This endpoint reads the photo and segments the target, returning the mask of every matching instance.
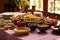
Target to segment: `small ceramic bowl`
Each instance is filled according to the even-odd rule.
[[[38,28],[40,31],[41,32],[46,32],[47,28],[48,30],[49,25],[43,24],[38,24]]]
[[[30,23],[29,25],[28,23],[28,27],[29,27],[31,31],[35,31],[37,27],[38,26],[34,23]]]
[[[14,29],[15,33],[22,34],[24,34],[29,33],[30,29],[27,27],[19,27]]]
[[[53,26],[51,27],[54,32],[56,32],[60,33],[60,26]]]

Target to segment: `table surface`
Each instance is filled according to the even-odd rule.
[[[5,30],[5,32],[18,38],[19,39],[26,40],[60,40],[59,37],[60,39],[60,36],[58,35],[56,35],[52,33],[52,29],[49,29],[45,32],[47,33],[39,33],[41,34],[37,33],[40,31],[38,30],[37,30],[34,32],[30,32],[29,34],[25,35],[19,35],[19,36],[14,34],[16,33],[12,30],[8,29],[9,30]]]
[[[46,33],[44,33],[38,34],[38,33],[37,29],[35,32],[31,32],[27,35],[21,35],[23,36],[19,35],[20,36],[15,35],[15,32],[12,30],[9,29],[4,31],[10,35],[12,35],[18,38],[18,39],[27,40],[60,40],[60,36],[58,35],[56,35],[52,34],[52,30],[50,29],[47,30]],[[60,20],[58,23],[59,26],[60,22]]]
[[[12,35],[19,39],[26,40],[60,40],[60,35],[57,35],[52,33],[52,29],[49,29],[45,32],[47,33],[44,33],[38,34],[39,30],[34,31],[36,32],[31,32],[27,35],[16,35],[14,31],[9,29],[4,31],[10,35]],[[60,21],[58,21],[58,26],[60,23]],[[1,29],[3,29],[2,27]]]

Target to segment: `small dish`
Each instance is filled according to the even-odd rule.
[[[19,34],[24,34],[29,33],[30,29],[27,27],[17,27],[19,28],[15,28],[14,31]]]
[[[29,27],[31,31],[35,31],[37,27],[36,23],[29,23],[28,26]]]
[[[48,30],[49,25],[43,24],[38,24],[38,28],[40,31],[41,32],[46,32],[47,28]]]

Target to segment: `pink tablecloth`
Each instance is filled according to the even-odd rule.
[[[60,36],[56,35],[53,35],[51,32],[53,31],[50,29],[46,31],[48,33],[38,34],[38,31],[31,33],[28,34],[30,35],[27,35],[23,36],[25,35],[21,36],[17,36],[13,35],[16,33],[12,30],[8,30],[4,31],[7,32],[7,33],[16,37],[19,39],[26,40],[58,40],[56,39],[60,38]]]

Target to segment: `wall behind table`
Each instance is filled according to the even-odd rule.
[[[4,4],[8,2],[8,0],[0,0],[0,13],[4,12]]]

